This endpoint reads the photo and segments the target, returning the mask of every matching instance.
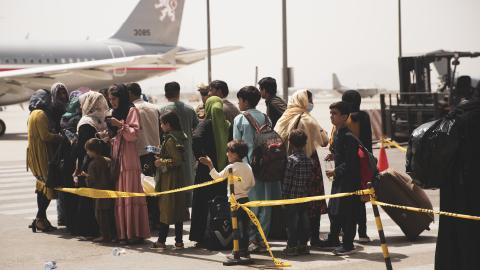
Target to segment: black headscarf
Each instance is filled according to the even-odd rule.
[[[347,102],[350,104],[351,108],[351,113],[360,111],[361,97],[359,93],[357,91],[353,90],[348,90],[344,92],[342,96],[342,101]]]
[[[112,116],[116,118],[118,120],[126,120],[128,114],[131,107],[135,106],[130,102],[129,97],[128,91],[125,85],[123,84],[115,84],[109,88],[109,92],[111,95],[119,98],[119,104],[118,108],[112,110]]]
[[[48,114],[50,113],[51,103],[52,100],[50,91],[44,89],[40,89],[36,91],[33,94],[30,99],[29,108],[30,112],[34,111],[35,110],[42,110],[46,113]]]
[[[119,104],[118,108],[112,110],[112,116],[118,120],[126,120],[128,114],[131,107],[135,106],[130,102],[127,87],[123,84],[115,84],[109,88],[109,94],[118,98],[119,98]],[[113,136],[116,136],[118,128],[110,125],[109,123],[108,126],[111,131]]]

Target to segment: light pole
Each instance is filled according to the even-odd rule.
[[[283,95],[284,100],[288,102],[288,86],[289,84],[288,73],[287,42],[287,29],[286,8],[286,0],[282,0],[282,53],[283,57],[282,72]]]
[[[207,7],[207,54],[208,72],[208,84],[210,84],[212,80],[211,67],[211,48],[210,29],[210,0],[206,0]]]
[[[398,31],[399,39],[398,37],[399,43],[399,57],[402,57],[402,33],[401,16],[401,0],[398,0]]]

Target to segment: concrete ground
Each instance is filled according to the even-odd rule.
[[[216,252],[193,248],[193,243],[188,241],[189,223],[184,228],[184,239],[187,249],[179,251],[170,250],[163,253],[149,249],[150,243],[134,246],[119,246],[127,251],[120,256],[113,256],[112,251],[117,245],[100,245],[71,236],[62,228],[52,233],[33,233],[27,227],[36,213],[36,204],[34,190],[34,178],[25,170],[26,124],[28,113],[15,106],[9,106],[0,116],[7,124],[7,134],[0,139],[0,233],[2,240],[0,247],[0,269],[41,269],[46,261],[56,260],[58,269],[151,269],[155,268],[168,269],[180,269],[184,267],[194,267],[200,269],[222,269],[228,251]],[[338,257],[326,251],[313,250],[311,255],[288,258],[292,265],[291,269],[329,269],[333,267],[347,269],[385,269],[382,255],[370,205],[367,206],[368,232],[373,241],[367,245],[356,244],[358,252],[350,256]],[[436,237],[439,223],[432,223],[430,231],[425,231],[417,241],[411,242],[406,239],[398,226],[381,210],[381,215],[394,269],[433,269]],[[404,154],[396,149],[387,150],[390,166],[400,171],[404,171]],[[231,269],[248,268],[275,268],[267,255],[254,255],[255,265],[230,267]],[[286,246],[285,242],[271,242],[275,255],[283,259],[280,251]],[[47,212],[52,223],[56,225],[56,205],[53,200]],[[435,209],[438,209],[439,201],[438,191],[427,191]],[[322,233],[328,232],[329,222],[327,216],[322,216],[321,229]],[[173,231],[166,244],[173,245]],[[330,182],[325,178],[326,190],[330,190]],[[156,239],[156,232],[152,232],[151,242]]]

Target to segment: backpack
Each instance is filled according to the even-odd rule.
[[[209,206],[207,218],[207,226],[205,232],[205,241],[207,249],[212,250],[228,250],[232,249],[233,243],[233,233],[231,224],[230,205],[227,197],[223,196],[216,196],[214,199],[209,201]]]
[[[360,185],[362,190],[368,188],[368,182],[371,182],[378,177],[379,173],[377,166],[377,160],[375,156],[369,151],[366,148],[356,136],[353,133],[349,132],[347,134],[355,139],[358,143],[357,155],[359,159],[360,175]],[[363,202],[366,198],[362,198]]]
[[[252,160],[249,160],[254,175],[256,180],[267,182],[281,181],[283,180],[287,159],[287,155],[286,146],[278,133],[274,131],[268,118],[264,113],[265,121],[265,125],[260,126],[250,113],[244,111],[243,114],[247,119],[250,124],[255,130],[254,145],[253,147]]]

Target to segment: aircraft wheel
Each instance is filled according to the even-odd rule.
[[[4,121],[0,119],[0,136],[3,136],[4,135],[6,130],[6,126]]]

